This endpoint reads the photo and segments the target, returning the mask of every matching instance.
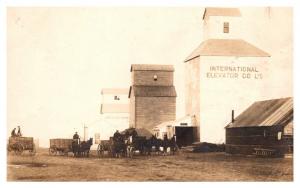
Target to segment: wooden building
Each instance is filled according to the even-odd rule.
[[[132,84],[129,91],[130,104],[129,111],[129,121],[130,127],[137,128],[145,128],[151,131],[153,127],[163,122],[176,120],[176,93],[175,88],[173,84],[173,77],[174,69],[172,65],[158,65],[136,64],[131,65],[131,72]]]
[[[268,150],[273,151],[278,154],[293,153],[293,98],[280,98],[282,99],[277,99],[261,101],[256,102],[249,107],[242,113],[238,117],[234,119],[234,114],[232,117],[232,122],[226,126],[226,152],[233,154],[244,154],[248,155],[255,154],[259,150],[264,149]]]

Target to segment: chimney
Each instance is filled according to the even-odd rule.
[[[234,118],[234,110],[232,110],[232,114],[231,123],[234,123],[235,119]]]

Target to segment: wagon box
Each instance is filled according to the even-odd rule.
[[[57,147],[62,148],[68,148],[71,144],[72,146],[73,139],[50,139],[50,147],[54,145]]]
[[[9,137],[8,146],[8,151],[14,151],[16,154],[21,155],[24,150],[28,150],[31,154],[35,154],[35,150],[34,141],[33,137]]]
[[[73,139],[57,138],[55,139],[50,139],[50,144],[49,153],[53,155],[57,154],[58,153],[62,153],[67,154],[67,153],[72,151],[72,145],[73,141],[77,141]]]
[[[12,144],[19,143],[23,143],[25,147],[27,146],[31,146],[32,148],[33,142],[33,137],[10,137],[9,139],[9,143]]]

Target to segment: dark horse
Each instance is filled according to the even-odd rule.
[[[170,154],[174,155],[177,150],[178,150],[178,146],[176,142],[175,136],[174,135],[171,139],[166,139],[165,137],[163,141],[162,139],[162,144],[164,155],[167,154],[167,148],[170,148]]]
[[[75,157],[85,156],[89,157],[90,147],[92,146],[93,142],[93,138],[88,139],[90,140],[80,142],[80,144],[76,141],[74,140],[72,143],[72,149]]]
[[[145,136],[130,136],[127,141],[126,144],[127,150],[126,148],[127,156],[128,157],[133,157],[133,154],[137,151],[139,151],[140,154],[144,154],[146,150],[145,151],[146,147],[146,141],[147,141]]]
[[[116,138],[112,138],[111,153],[112,157],[118,157],[125,156],[126,150],[126,148],[125,139],[123,135],[120,135],[120,136]]]
[[[154,153],[159,154],[160,150],[161,145],[162,147],[162,140],[157,138],[153,135],[151,136],[153,137],[151,137],[145,141],[145,153],[149,155],[151,155],[151,152],[156,152]]]

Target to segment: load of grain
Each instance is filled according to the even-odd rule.
[[[50,139],[50,147],[54,147],[55,146],[57,148],[68,148],[72,145],[73,139],[66,139],[59,138],[55,139]]]
[[[33,141],[33,137],[10,137],[9,140],[9,145],[20,144],[25,148],[23,149],[32,148],[33,148],[34,143]]]

